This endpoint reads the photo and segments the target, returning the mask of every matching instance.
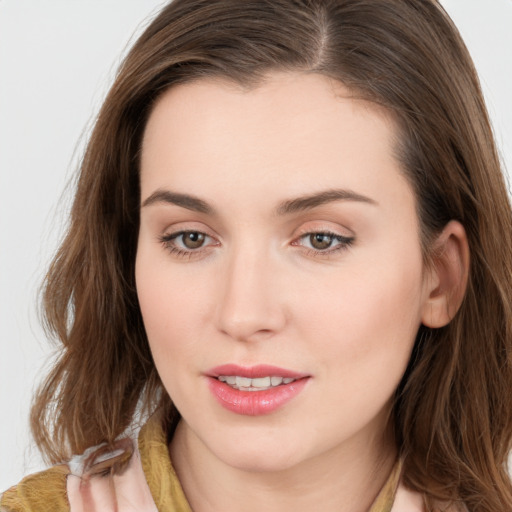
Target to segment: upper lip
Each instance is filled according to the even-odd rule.
[[[276,366],[263,364],[251,366],[242,366],[235,364],[224,364],[213,368],[206,372],[208,376],[216,378],[220,376],[237,376],[249,378],[260,378],[270,376],[298,379],[310,376],[309,375],[288,369],[282,368]]]

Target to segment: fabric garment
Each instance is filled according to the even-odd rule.
[[[74,458],[66,465],[59,465],[42,472],[29,476],[3,494],[0,499],[0,512],[192,512],[171,462],[168,449],[167,438],[160,421],[153,417],[141,430],[138,437],[138,448],[131,443],[121,442],[115,450],[103,453],[96,448]],[[406,489],[400,485],[400,464],[397,463],[369,512],[424,512],[423,501],[421,496]],[[106,469],[116,465],[116,475]],[[95,453],[93,464],[89,461],[91,453]]]

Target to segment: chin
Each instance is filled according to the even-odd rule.
[[[253,451],[239,450],[235,453],[231,454],[223,454],[222,458],[226,464],[239,470],[251,473],[275,473],[287,471],[294,467],[301,461],[297,454],[275,453],[279,450],[267,451],[260,448]]]
[[[223,440],[215,439],[210,445],[210,449],[216,457],[231,467],[247,472],[268,473],[286,471],[297,465],[308,456],[301,452],[300,447],[304,444],[299,440],[295,441],[289,437],[279,436],[276,438],[271,435],[256,436],[252,435],[242,435],[238,436],[227,436]]]

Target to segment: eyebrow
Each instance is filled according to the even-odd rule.
[[[329,203],[337,201],[351,201],[360,202],[372,205],[377,205],[376,201],[370,198],[349,190],[343,189],[330,189],[321,192],[303,196],[283,202],[277,207],[276,212],[277,215],[286,215],[311,209]]]
[[[205,201],[192,195],[179,193],[159,189],[154,192],[142,203],[142,208],[157,203],[164,203],[173,204],[197,212],[207,214],[211,214],[215,213],[214,209]]]
[[[325,204],[337,201],[352,201],[364,203],[372,205],[377,205],[376,201],[370,198],[349,190],[343,189],[331,189],[284,201],[275,210],[275,215],[282,216],[309,210]],[[142,203],[142,208],[157,203],[162,203],[173,204],[189,210],[210,215],[216,215],[215,209],[205,201],[195,196],[159,189],[154,192]]]

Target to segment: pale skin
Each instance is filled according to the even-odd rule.
[[[144,135],[141,164],[141,223],[136,264],[137,289],[148,338],[159,375],[182,417],[170,446],[171,459],[194,512],[310,511],[367,512],[398,457],[389,422],[393,395],[406,368],[419,326],[439,327],[447,324],[460,305],[465,287],[469,257],[464,228],[452,220],[437,238],[434,265],[426,268],[421,250],[415,197],[393,153],[393,142],[399,135],[389,114],[374,105],[352,98],[344,87],[317,74],[274,73],[261,85],[248,91],[222,80],[204,80],[172,88],[162,95],[149,119]],[[308,374],[308,382],[299,395],[269,415],[244,416],[225,409],[214,399],[205,382],[208,369],[226,363],[242,365],[269,364]]]

